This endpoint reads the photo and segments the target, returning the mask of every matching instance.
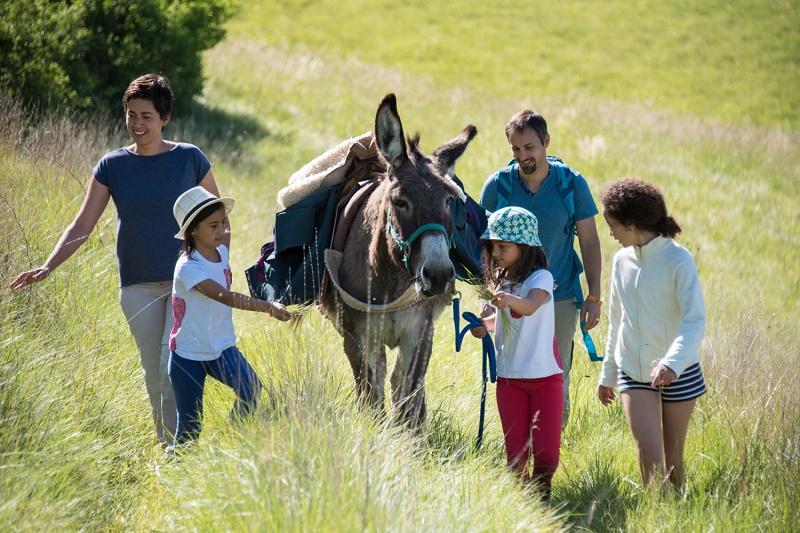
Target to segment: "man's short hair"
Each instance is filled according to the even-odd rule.
[[[533,129],[536,133],[542,143],[544,143],[548,133],[546,121],[542,115],[535,111],[529,110],[524,110],[513,115],[505,127],[505,132],[508,139],[512,133],[521,133],[527,129]]]

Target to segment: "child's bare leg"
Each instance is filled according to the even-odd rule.
[[[636,446],[639,463],[640,471],[644,485],[648,486],[655,482],[659,484],[663,481],[665,473],[664,461],[665,457],[661,424],[661,402],[659,393],[654,391],[638,389],[632,389],[621,393],[622,401]]]
[[[687,401],[663,403],[662,409],[663,415],[663,439],[665,452],[666,470],[669,474],[670,481],[677,489],[682,489],[685,481],[685,475],[683,457],[684,446],[688,429],[689,422],[697,399]]]

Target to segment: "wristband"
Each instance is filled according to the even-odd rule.
[[[586,300],[595,302],[596,303],[600,306],[601,306],[603,305],[603,301],[590,294],[591,295],[587,295]]]
[[[269,306],[268,313],[270,317],[273,317],[273,313],[274,305],[272,302],[269,302]]]

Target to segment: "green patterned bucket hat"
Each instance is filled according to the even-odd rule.
[[[498,240],[533,246],[541,246],[538,234],[538,221],[532,213],[520,207],[513,206],[499,209],[490,216],[486,230],[481,238],[485,240]]]

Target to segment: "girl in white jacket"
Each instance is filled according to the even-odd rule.
[[[603,215],[609,226],[611,235],[624,247],[614,255],[609,301],[609,333],[598,391],[599,400],[606,406],[615,398],[614,387],[618,388],[636,445],[642,479],[646,485],[668,478],[673,485],[682,489],[684,482],[683,450],[689,422],[697,398],[706,392],[706,388],[699,362],[699,348],[705,329],[706,318],[703,297],[695,262],[689,251],[674,240],[682,227],[668,214],[663,196],[655,186],[637,178],[626,178],[616,182],[602,195]]]

